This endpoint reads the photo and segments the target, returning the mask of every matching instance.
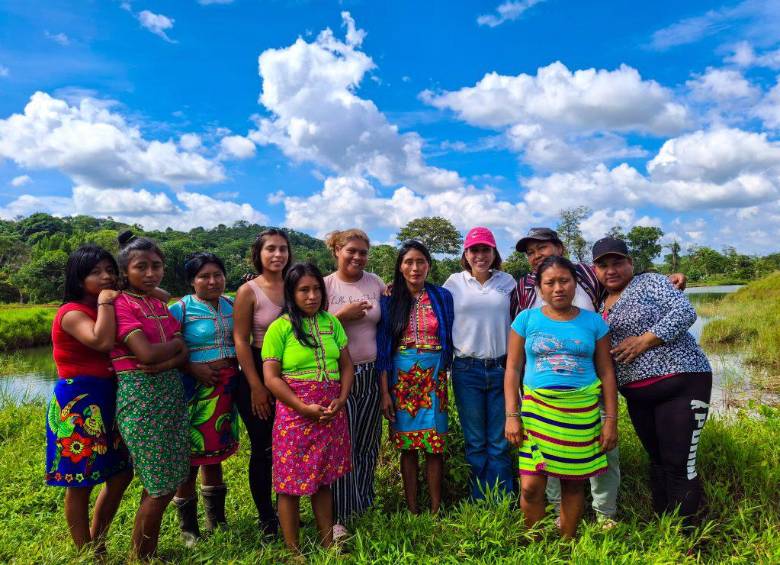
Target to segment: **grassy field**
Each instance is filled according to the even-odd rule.
[[[737,348],[745,351],[745,360],[750,364],[765,370],[766,374],[765,380],[770,388],[780,391],[780,271],[750,284],[733,294],[728,295],[721,300],[701,306],[699,310],[701,314],[715,318],[704,327],[702,335],[702,344],[711,348]]]
[[[7,351],[51,343],[51,325],[57,310],[56,305],[6,305],[0,306],[0,351]]]
[[[683,535],[678,521],[669,517],[659,521],[652,516],[645,476],[645,456],[624,412],[620,425],[623,481],[621,486],[619,526],[608,532],[601,531],[589,515],[575,542],[560,541],[550,518],[535,532],[524,529],[520,511],[508,501],[474,504],[463,501],[466,473],[460,436],[453,420],[455,443],[447,463],[446,502],[442,515],[410,516],[403,508],[397,455],[384,445],[377,475],[377,507],[350,525],[354,535],[341,554],[317,548],[309,504],[303,504],[305,526],[301,534],[310,563],[572,563],[779,563],[780,559],[780,410],[763,408],[754,420],[740,414],[731,420],[711,420],[705,428],[700,447],[700,464],[708,502],[704,523],[692,536]],[[32,404],[17,405],[0,399],[0,510],[0,563],[92,563],[94,556],[74,553],[62,513],[63,489],[43,486],[43,406]],[[225,477],[230,489],[228,503],[229,532],[218,532],[190,551],[179,542],[175,511],[166,512],[159,556],[170,563],[280,563],[288,558],[280,541],[265,543],[259,539],[245,475],[248,461],[246,437],[238,454],[225,463]],[[134,512],[140,496],[140,485],[134,481],[110,533],[109,554],[110,563],[125,563]]]

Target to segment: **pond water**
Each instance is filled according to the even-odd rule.
[[[0,395],[19,400],[26,398],[46,400],[50,395],[57,378],[56,369],[52,360],[50,347],[40,347],[23,350],[12,354],[0,354]],[[742,356],[738,353],[715,354],[709,353],[708,355],[713,366],[714,382],[711,405],[714,412],[723,412],[734,406],[741,405],[752,399],[773,404],[780,403],[779,397],[755,389],[751,386],[748,369],[743,365]],[[725,293],[735,292],[741,286],[718,286],[687,288],[686,293],[695,307],[721,299]],[[710,319],[700,316],[690,330],[698,341],[703,328]]]

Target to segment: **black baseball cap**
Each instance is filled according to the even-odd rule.
[[[525,253],[527,245],[530,241],[552,241],[558,244],[563,245],[556,231],[545,227],[535,227],[530,229],[526,236],[519,240],[516,245],[516,250]]]
[[[629,250],[624,240],[608,236],[601,239],[594,243],[592,250],[592,256],[594,262],[603,257],[610,254],[626,257],[630,257]]]

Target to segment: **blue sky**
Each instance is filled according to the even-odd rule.
[[[585,204],[592,211],[582,226],[591,241],[613,226],[656,225],[685,245],[734,246],[755,254],[778,250],[780,227],[780,93],[780,1],[682,2],[580,2],[560,0],[522,0],[502,2],[333,2],[230,0],[43,2],[9,0],[0,6],[0,217],[11,218],[39,211],[110,216],[152,228],[209,226],[241,219],[287,226],[319,236],[334,228],[364,227],[377,242],[387,242],[410,218],[428,215],[446,216],[462,231],[478,224],[493,228],[505,253],[530,225],[555,225],[560,209]]]

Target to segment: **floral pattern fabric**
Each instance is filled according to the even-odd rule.
[[[351,470],[351,445],[346,414],[343,408],[330,422],[322,423],[306,418],[282,402],[277,402],[276,413],[272,435],[273,473],[274,490],[278,493],[300,496],[314,495],[322,486],[330,485]],[[307,381],[286,379],[288,386],[306,404],[314,403],[325,406],[338,397],[341,390],[340,382],[331,380],[319,381]]]
[[[209,465],[219,463],[235,453],[239,445],[239,418],[237,408],[234,402],[234,395],[237,388],[239,375],[237,367],[226,367],[220,370],[218,383],[214,386],[207,386],[196,381],[189,375],[183,375],[183,382],[188,403],[190,450],[191,465]]]
[[[103,377],[83,376],[58,380],[49,404],[46,417],[47,440],[46,461],[46,481],[48,485],[69,487],[92,486],[103,482],[108,478],[131,467],[129,454],[115,426],[116,380]]]
[[[117,420],[120,431],[130,451],[137,476],[151,496],[156,497],[169,494],[185,481],[189,473],[190,455],[189,418],[181,377],[176,369],[154,374],[137,371],[126,371],[118,374],[117,407]]]
[[[400,349],[394,359],[394,370],[388,383],[395,410],[395,422],[391,424],[391,439],[397,448],[403,450],[422,450],[432,453],[443,453],[445,446],[445,438],[448,431],[448,395],[446,370],[441,368],[441,352],[423,349]]]

